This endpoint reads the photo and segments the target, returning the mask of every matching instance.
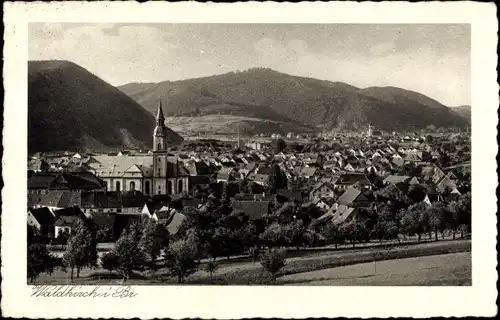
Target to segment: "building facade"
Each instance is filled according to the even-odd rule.
[[[121,155],[111,156],[107,155],[95,156],[96,163],[92,165],[97,176],[106,181],[109,191],[123,192],[130,191],[139,191],[146,195],[151,196],[159,194],[178,194],[190,192],[189,179],[189,172],[178,158],[168,153],[167,127],[165,125],[165,118],[160,101],[156,118],[156,123],[153,133],[153,149],[152,153],[140,155]]]

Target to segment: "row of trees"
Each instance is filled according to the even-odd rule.
[[[336,245],[349,241],[354,247],[357,242],[364,242],[372,240],[396,240],[401,241],[399,237],[416,236],[420,243],[423,234],[433,235],[437,242],[439,232],[443,239],[447,230],[451,233],[454,240],[459,232],[463,238],[465,233],[470,231],[471,225],[471,203],[470,192],[449,203],[437,202],[430,204],[422,201],[402,208],[397,208],[402,205],[394,202],[373,204],[372,208],[360,208],[355,219],[339,225],[332,223],[326,223],[318,221],[313,221],[310,227],[321,234],[332,243]]]

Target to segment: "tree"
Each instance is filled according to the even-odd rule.
[[[255,263],[260,255],[260,249],[256,246],[254,246],[249,249],[249,253],[252,259],[252,262]]]
[[[109,271],[111,273],[112,271],[117,269],[119,265],[119,259],[117,255],[112,251],[105,253],[101,258],[101,266],[105,269]]]
[[[47,273],[51,274],[53,271],[55,266],[55,262],[54,257],[50,255],[45,245],[37,243],[29,245],[28,249],[27,270],[27,275],[29,279],[30,283],[32,283],[38,278],[41,273]]]
[[[340,227],[340,232],[344,235],[346,239],[350,241],[353,247],[354,248],[355,248],[355,244],[360,240],[362,236],[365,231],[364,225],[360,222],[356,221],[349,221],[351,222],[343,223]]]
[[[213,281],[213,274],[219,266],[215,261],[210,261],[206,264],[205,269],[206,270],[204,271],[209,272],[210,282],[211,285]]]
[[[427,210],[428,210],[428,214],[429,226],[430,230],[434,231],[435,233],[435,239],[437,242],[438,238],[438,231],[439,231],[443,232],[445,228],[446,206],[441,202],[436,202],[431,205]]]
[[[155,270],[156,264],[155,266],[156,258],[161,254],[161,250],[168,247],[169,237],[169,233],[163,224],[158,224],[155,220],[151,219],[147,219],[143,231],[140,241],[139,245],[142,250],[146,253],[151,262],[151,269]]]
[[[407,235],[411,236],[416,234],[418,237],[418,242],[420,242],[422,234],[429,230],[428,225],[428,206],[425,202],[421,202],[416,204],[412,205],[406,209],[402,209],[400,222],[402,229]]]
[[[274,143],[274,149],[275,153],[279,153],[286,149],[286,142],[281,138],[277,139],[276,139]]]
[[[276,275],[281,268],[285,266],[286,258],[286,251],[282,249],[272,248],[274,249],[267,249],[262,253],[260,258],[260,262],[264,269],[271,275],[272,279],[272,283],[275,284],[276,282]]]
[[[139,248],[140,234],[137,229],[139,224],[135,223],[123,232],[117,242],[113,252],[118,257],[118,265],[117,269],[123,277],[124,281],[130,278],[134,270],[142,271],[146,262],[146,254],[140,246]]]
[[[380,240],[388,240],[397,239],[399,243],[398,235],[400,230],[399,224],[393,209],[387,205],[383,204],[379,204],[377,207],[377,211],[376,222],[373,228],[371,235]]]
[[[70,237],[67,242],[66,250],[63,256],[63,260],[68,267],[71,268],[71,281],[73,281],[74,273],[74,269],[76,268],[78,278],[82,268],[88,267],[92,268],[97,267],[97,259],[98,261],[97,249],[96,230],[90,226],[87,222],[82,219],[78,219],[72,228]]]
[[[340,244],[344,242],[344,235],[341,228],[337,225],[331,222],[329,222],[324,225],[321,229],[321,234],[328,240],[334,243],[336,249],[338,248],[338,244]]]
[[[248,179],[244,178],[238,181],[238,187],[239,193],[249,193],[249,190]]]
[[[471,228],[471,196],[470,192],[468,192],[455,201],[451,202],[448,206],[448,213],[451,217],[448,220],[452,230],[453,230],[453,236],[455,239],[455,234],[458,228],[461,233],[461,238],[465,237],[464,236],[464,232]]]
[[[287,233],[285,228],[281,225],[275,222],[268,226],[265,230],[259,237],[268,247],[279,246],[284,246],[288,245],[290,241],[287,237]]]
[[[175,276],[177,276],[179,283],[182,283],[185,278],[196,271],[197,265],[195,260],[197,256],[196,246],[193,241],[185,240],[179,240],[174,242],[170,244],[169,248],[165,254],[166,265],[170,272]]]
[[[289,224],[285,227],[285,238],[289,241],[289,245],[294,246],[298,248],[303,245],[310,245],[310,240],[307,236],[307,231],[302,221],[298,220],[299,221],[294,221]]]
[[[269,192],[272,194],[276,194],[278,189],[286,188],[287,186],[286,176],[283,174],[278,164],[273,164],[271,170],[271,172],[269,178]]]

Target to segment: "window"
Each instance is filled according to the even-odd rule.
[[[115,187],[116,185],[116,190],[114,191],[119,191],[117,192],[121,191],[120,182],[121,181],[116,181]]]
[[[169,194],[173,194],[173,185],[171,181],[169,181],[168,184],[168,192]]]
[[[161,143],[158,143],[157,146],[157,150],[161,150]]]
[[[180,180],[178,182],[178,193],[182,193],[183,191],[183,182],[184,181]]]
[[[158,194],[161,194],[161,186],[158,186]]]
[[[147,181],[145,183],[145,192],[148,196],[150,192],[150,183],[151,182]]]
[[[135,182],[133,181],[131,181],[129,185],[129,189],[130,191],[134,191],[135,189]]]

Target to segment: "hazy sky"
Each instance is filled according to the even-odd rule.
[[[113,85],[120,85],[131,82],[155,82],[206,76],[257,67],[267,67],[290,74],[344,82],[360,87],[379,86],[395,86],[420,92],[450,106],[470,104],[470,25],[431,25],[305,24],[53,24],[40,24],[30,24],[29,41],[29,60],[65,59],[75,62]]]

